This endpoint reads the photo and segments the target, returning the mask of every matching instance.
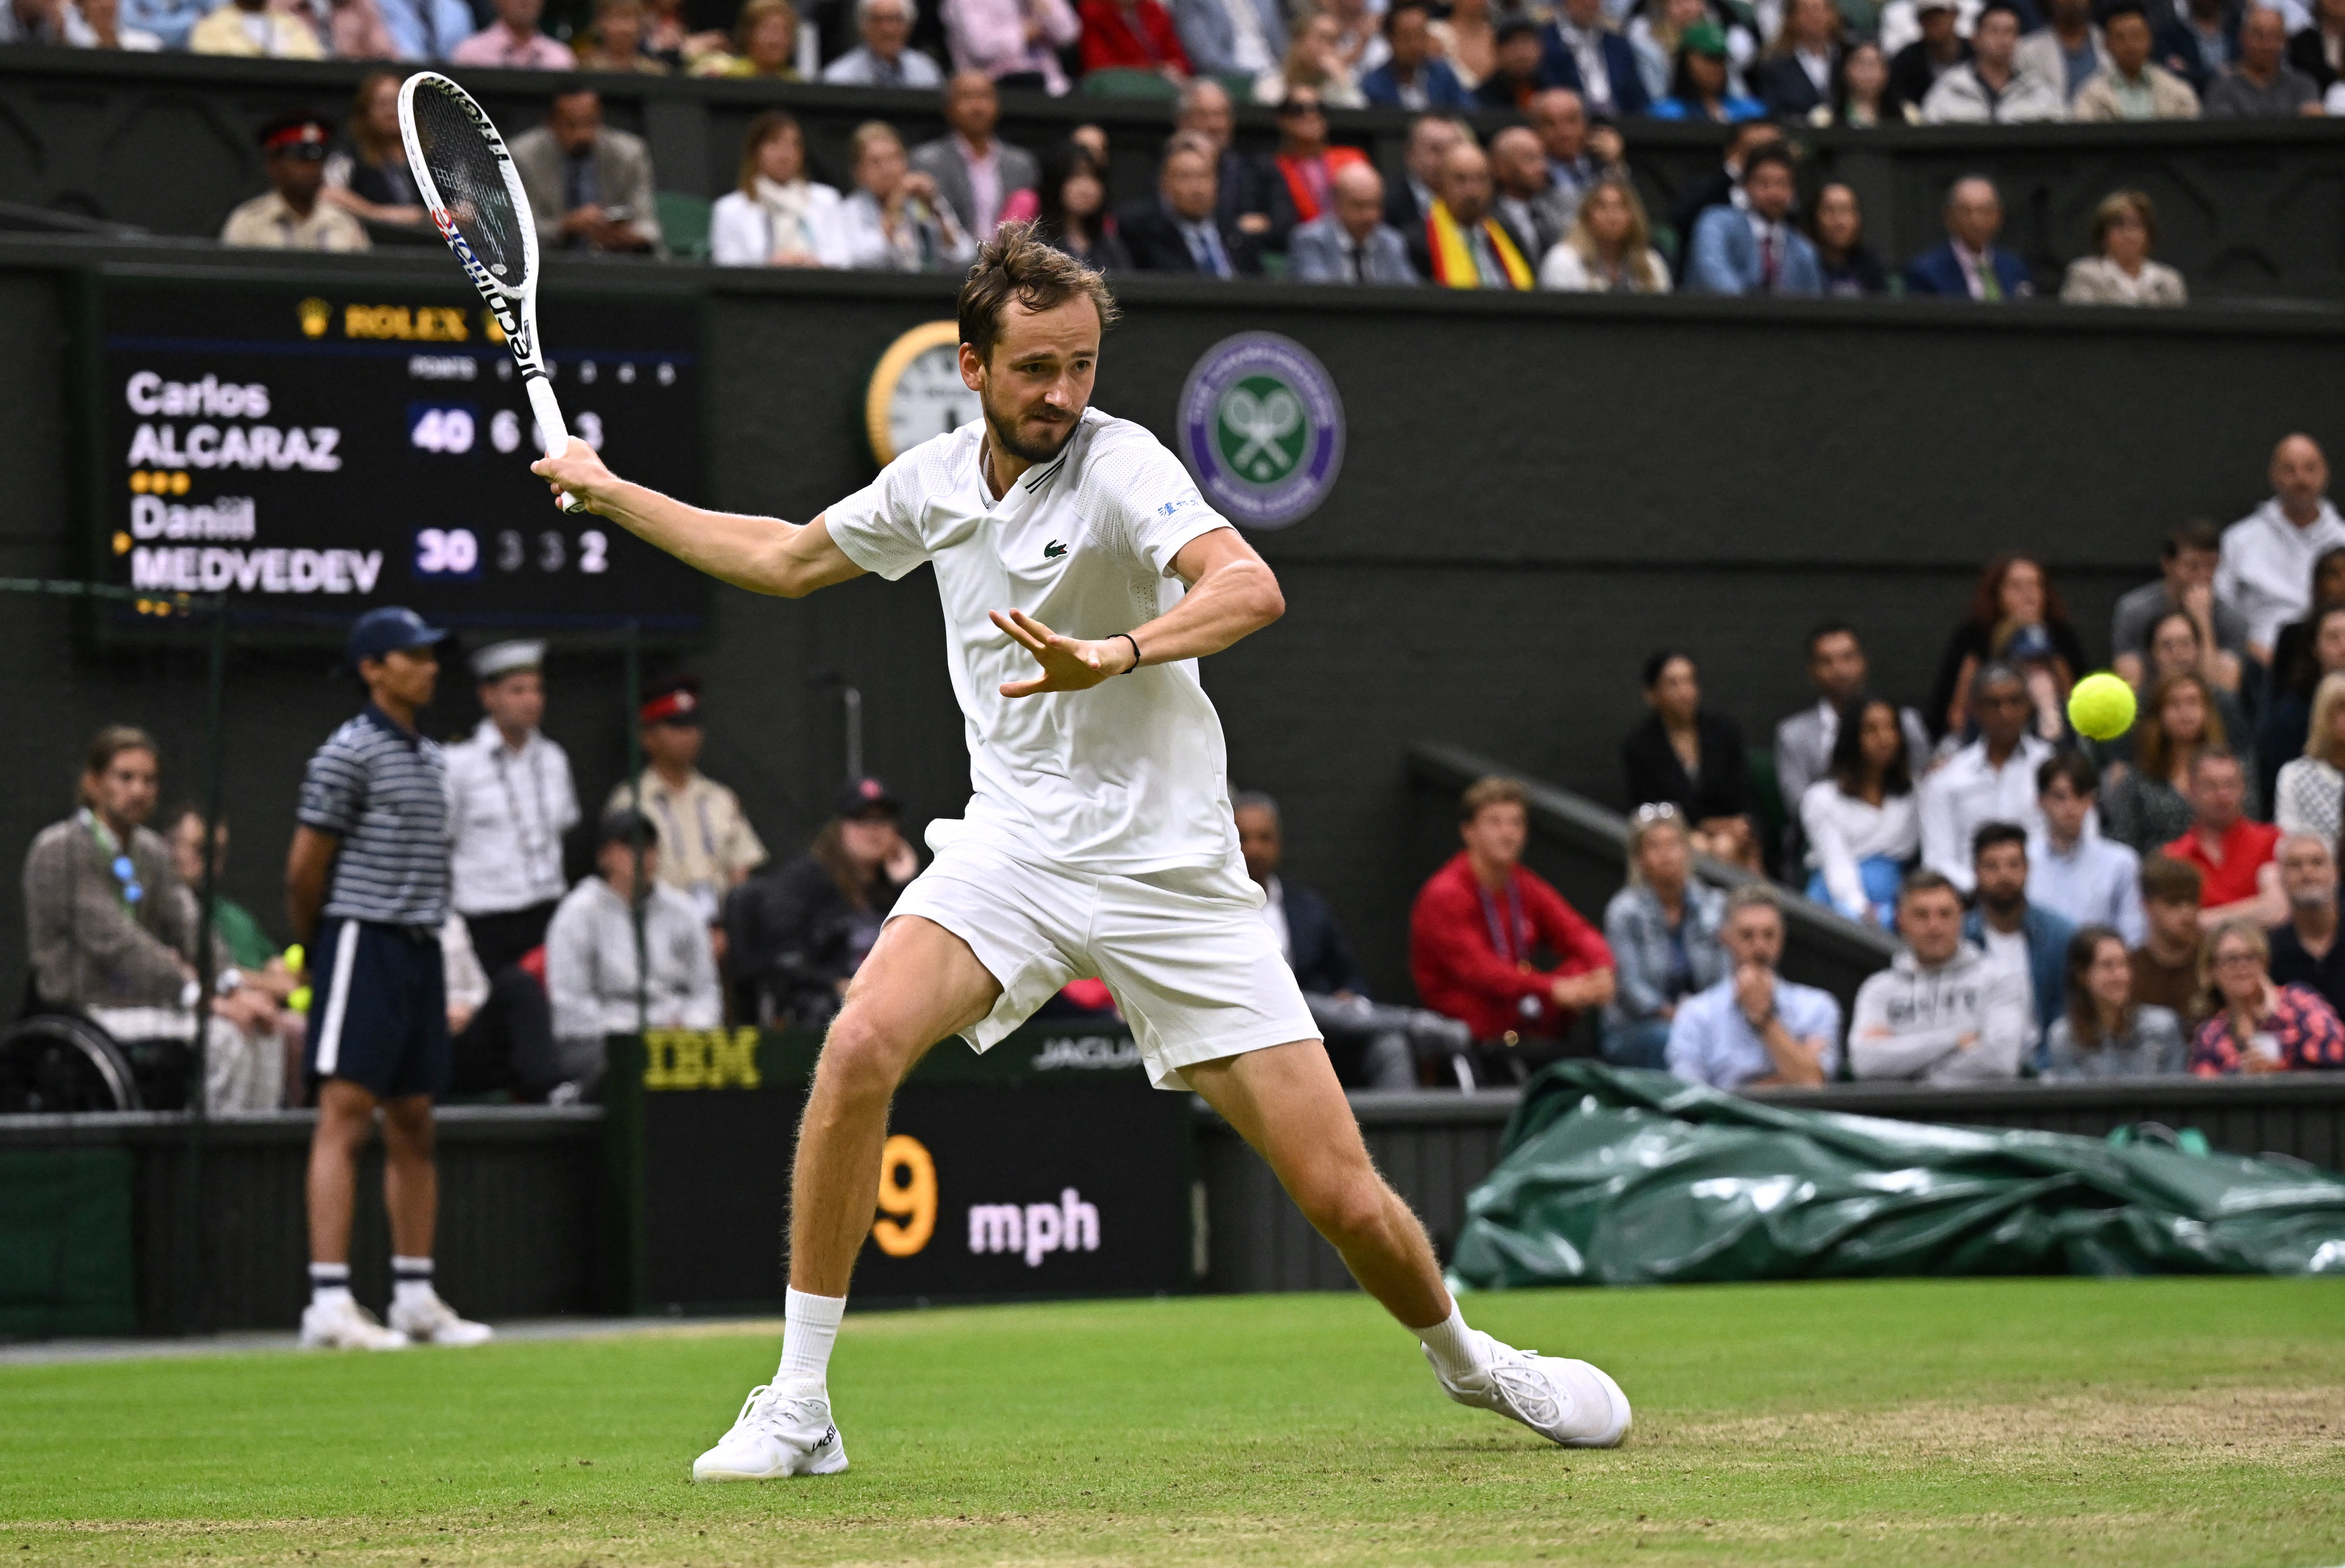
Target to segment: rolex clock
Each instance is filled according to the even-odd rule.
[[[955,320],[937,320],[916,327],[898,337],[882,356],[869,380],[866,407],[868,434],[875,458],[883,466],[928,439],[949,431],[980,417],[980,396],[962,382],[958,362],[959,329]]]

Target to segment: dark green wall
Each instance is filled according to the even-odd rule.
[[[1917,700],[1985,555],[2020,546],[2046,556],[2097,659],[2114,595],[2148,575],[2161,531],[2193,512],[2228,521],[2259,502],[2269,447],[2283,430],[2306,428],[2339,451],[2345,421],[2333,389],[2345,314],[2265,311],[2157,316],[2037,309],[1389,296],[1143,280],[1124,288],[1129,319],[1110,339],[1096,402],[1167,434],[1180,385],[1202,351],[1232,331],[1275,329],[1307,344],[1333,372],[1348,410],[1347,457],[1332,500],[1294,529],[1254,536],[1286,589],[1287,618],[1205,666],[1239,783],[1286,800],[1293,873],[1330,894],[1380,986],[1404,988],[1406,905],[1426,868],[1416,844],[1403,750],[1420,736],[1471,745],[1608,803],[1619,800],[1618,738],[1640,713],[1634,672],[1653,647],[1681,645],[1700,660],[1710,700],[1759,738],[1804,696],[1798,642],[1810,622],[1845,614],[1865,632],[1882,685]],[[709,770],[739,788],[770,845],[810,833],[843,764],[835,677],[864,692],[868,758],[923,815],[957,813],[967,779],[932,586],[925,572],[892,586],[868,579],[794,603],[718,590],[715,633],[689,654],[713,705]],[[713,414],[706,501],[803,519],[871,475],[860,428],[868,371],[898,331],[950,313],[949,290],[933,280],[708,273]],[[0,637],[17,673],[5,699],[18,757],[0,802],[0,844],[17,845],[57,814],[86,732],[113,716],[159,723],[180,755],[191,743],[192,662],[74,652],[61,625],[0,602]],[[94,252],[0,243],[0,444],[17,505],[0,530],[8,572],[57,572],[70,564],[58,270]],[[301,759],[349,705],[323,655],[243,652],[229,697],[229,803],[241,834],[231,889],[269,913]],[[576,652],[557,658],[554,721],[591,787],[615,777],[624,745],[614,657]],[[358,277],[440,278],[447,264],[239,258],[239,267],[306,267],[329,288]],[[618,273],[587,263],[554,270],[553,285],[600,282]],[[13,903],[0,905],[0,951],[22,951]],[[459,693],[434,713],[435,731],[471,721]]]

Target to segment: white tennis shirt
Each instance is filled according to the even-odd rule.
[[[942,821],[929,829],[934,849],[967,834],[1075,871],[1121,875],[1223,865],[1236,854],[1222,730],[1193,660],[1152,665],[1084,691],[1005,699],[998,686],[1039,673],[1033,655],[990,622],[988,612],[1022,609],[1060,634],[1094,640],[1130,631],[1165,612],[1185,590],[1172,572],[1173,556],[1193,538],[1230,524],[1206,503],[1180,461],[1142,426],[1088,410],[1059,457],[1027,471],[997,503],[981,473],[982,420],[927,441],[890,463],[869,486],[827,509],[828,533],[850,561],[890,581],[933,562],[947,630],[949,675],[964,717],[973,789],[964,824]]]

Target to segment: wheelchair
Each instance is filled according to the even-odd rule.
[[[47,1115],[116,1111],[185,1109],[194,1054],[187,1043],[174,1040],[121,1042],[85,1015],[43,1002],[29,980],[18,1017],[0,1032],[0,1115]]]

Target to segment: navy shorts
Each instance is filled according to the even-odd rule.
[[[425,929],[340,919],[321,920],[309,966],[315,988],[308,1023],[305,1063],[310,1081],[340,1077],[362,1087],[381,1099],[442,1094],[448,1085],[452,1062],[442,951],[435,933]]]

